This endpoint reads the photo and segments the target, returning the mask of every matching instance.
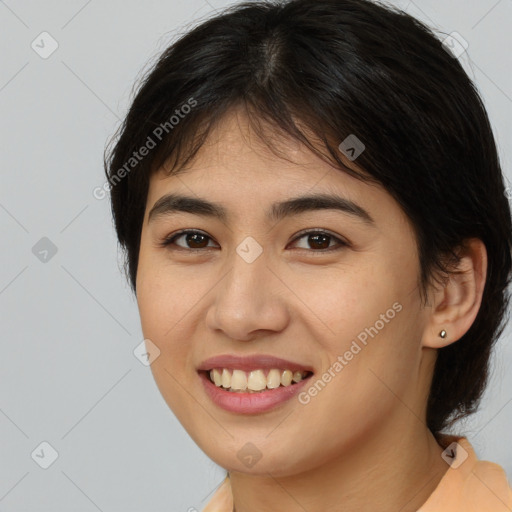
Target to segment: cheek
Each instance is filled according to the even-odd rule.
[[[377,261],[372,264],[346,267],[315,269],[310,272],[297,273],[286,276],[286,280],[293,284],[294,296],[298,298],[297,305],[306,317],[310,319],[309,325],[317,326],[316,333],[324,343],[339,351],[344,348],[343,341],[351,340],[380,320],[380,315],[391,309],[400,296],[397,286],[398,279],[379,267]]]
[[[137,301],[142,332],[145,339],[148,339],[158,347],[160,354],[150,366],[159,387],[163,381],[170,381],[165,385],[174,387],[169,374],[176,375],[183,370],[183,363],[187,358],[187,349],[190,345],[176,341],[186,339],[186,335],[180,332],[184,324],[180,321],[190,309],[188,293],[184,293],[180,285],[171,280],[168,273],[161,272],[159,267],[148,259],[141,258],[139,265],[137,277]]]
[[[310,310],[318,313],[318,318],[311,314],[313,328],[312,337],[321,348],[322,358],[322,373],[316,377],[328,384],[320,384],[310,393],[311,402],[329,402],[341,417],[348,414],[353,418],[380,415],[396,400],[394,393],[400,396],[414,378],[420,351],[417,337],[419,302],[414,290],[415,278],[411,275],[393,273],[376,264],[356,272],[338,273],[335,280],[331,275],[315,280],[315,287],[308,287],[303,279],[297,293]],[[322,394],[322,399],[312,398]],[[318,289],[323,289],[324,293],[320,294]]]
[[[364,330],[366,343],[362,343],[356,336],[341,337],[336,344],[327,348],[328,358],[321,372],[315,376],[300,398],[302,409],[302,420],[315,430],[315,437],[323,440],[322,453],[328,458],[328,454],[347,449],[355,444],[362,443],[384,424],[386,420],[403,408],[403,403],[410,402],[405,397],[415,383],[417,351],[412,343],[402,346],[403,327],[400,325],[402,310],[377,334],[369,330],[370,334]],[[360,328],[354,327],[351,331],[356,332]]]
[[[175,287],[163,280],[158,278],[158,274],[149,271],[142,274],[137,289],[137,299],[142,330],[144,338],[149,340],[157,346],[160,353],[152,363],[150,367],[154,380],[168,406],[181,420],[185,421],[190,407],[190,399],[183,386],[191,385],[185,380],[190,377],[188,371],[188,363],[192,345],[183,341],[192,337],[183,331],[184,323],[180,322],[188,309],[182,300],[184,294],[175,291]]]
[[[186,272],[181,271],[179,267],[171,267],[162,255],[154,253],[148,248],[141,246],[137,274],[137,301],[143,332],[146,337],[162,340],[172,339],[174,330],[180,318],[184,317],[198,299],[197,295],[201,293],[200,286],[197,282],[188,278]]]
[[[168,302],[170,297],[165,293],[165,289],[162,282],[149,272],[141,272],[141,279],[139,279],[137,286],[137,300],[143,334],[147,338],[163,339],[163,334],[168,330],[171,325],[172,320],[170,314],[173,310],[173,304]]]

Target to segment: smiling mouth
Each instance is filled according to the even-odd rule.
[[[234,393],[264,393],[279,388],[293,386],[302,381],[310,378],[314,373],[310,371],[293,371],[286,369],[280,369],[276,368],[268,369],[260,369],[247,372],[238,369],[220,368],[213,368],[210,370],[200,370],[199,373],[203,374],[212,383],[219,388]]]

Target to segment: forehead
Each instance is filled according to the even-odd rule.
[[[354,182],[354,186],[364,183],[327,162],[305,145],[274,127],[259,120],[249,119],[246,113],[239,109],[232,109],[214,126],[206,140],[192,160],[185,166],[171,170],[168,163],[152,175],[150,182],[151,191],[161,191],[170,186],[180,187],[185,183],[196,186],[208,186],[210,190],[227,190],[225,186],[239,187],[239,194],[246,187],[255,187],[269,191],[285,191],[290,187],[302,190],[313,187],[318,184],[332,191],[339,190],[346,182]],[[340,154],[346,166],[361,174],[366,173]],[[254,132],[254,123],[262,132]]]

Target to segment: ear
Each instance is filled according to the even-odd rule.
[[[484,243],[478,239],[469,239],[456,251],[460,258],[459,263],[452,268],[446,282],[440,287],[433,287],[429,290],[431,299],[431,303],[427,310],[428,315],[422,338],[422,347],[441,348],[457,341],[469,330],[477,315],[480,307],[487,274],[487,253]],[[445,330],[445,337],[440,335]]]

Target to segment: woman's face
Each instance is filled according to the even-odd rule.
[[[143,333],[161,351],[150,367],[163,397],[192,438],[207,455],[223,468],[254,474],[291,475],[327,463],[383,436],[400,436],[408,425],[422,425],[417,420],[424,412],[432,363],[432,352],[422,348],[422,335],[427,329],[427,312],[421,305],[418,286],[419,264],[412,228],[398,204],[382,188],[363,183],[329,166],[302,146],[283,139],[279,147],[287,159],[276,157],[249,129],[245,116],[228,115],[191,165],[178,176],[154,175],[151,180],[141,238],[137,283],[137,297]],[[241,396],[205,382],[204,373],[198,370],[206,359],[221,355],[248,356],[268,355],[291,361],[283,365],[309,369],[313,374],[287,399],[271,402],[284,394],[282,388]],[[171,193],[218,204],[225,210],[225,219],[210,215],[160,208],[148,215],[160,198]],[[345,201],[345,208],[316,209],[314,202],[305,211],[289,210],[288,214],[271,218],[267,215],[275,204],[315,194],[337,196]],[[272,368],[279,370],[277,384],[284,368],[273,362],[258,362],[251,378],[252,385]],[[179,236],[167,247],[161,243],[183,228],[201,233]],[[230,373],[238,366],[227,362],[215,366],[226,367]],[[217,403],[206,390],[214,388]],[[276,385],[276,371],[271,380]]]

